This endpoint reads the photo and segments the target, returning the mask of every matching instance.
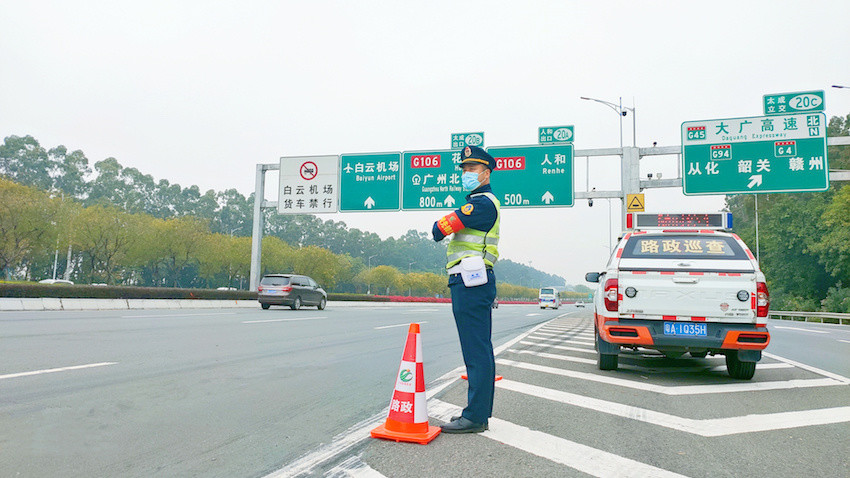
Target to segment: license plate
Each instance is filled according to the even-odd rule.
[[[664,322],[663,329],[664,335],[685,336],[692,336],[703,337],[707,336],[707,324],[701,323],[671,322]]]

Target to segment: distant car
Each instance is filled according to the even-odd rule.
[[[321,311],[325,308],[327,301],[327,294],[313,279],[307,276],[294,274],[270,274],[263,277],[258,288],[258,301],[263,309],[269,309],[271,305],[289,306],[293,310],[299,310],[302,305],[315,306]]]
[[[499,304],[497,299],[494,299],[492,304],[491,305],[492,308],[498,308]]]
[[[46,279],[39,281],[39,283],[44,284],[59,284],[70,285],[74,285],[74,282],[69,280],[59,279]]]
[[[585,308],[585,304],[580,302],[579,302],[574,305],[578,308]]]

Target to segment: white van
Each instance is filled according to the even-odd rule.
[[[553,287],[545,287],[539,289],[539,297],[538,299],[540,308],[543,309],[549,307],[556,309],[558,309],[560,305],[559,295],[557,289]]]

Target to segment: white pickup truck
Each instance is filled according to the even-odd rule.
[[[719,354],[725,355],[729,376],[740,379],[752,379],[762,350],[769,346],[770,336],[767,327],[769,296],[764,277],[753,254],[739,237],[731,232],[732,218],[730,213],[688,214],[661,214],[631,213],[627,216],[627,231],[612,254],[605,271],[586,273],[586,281],[599,283],[594,299],[596,342],[599,369],[616,370],[620,348],[642,348],[658,350],[671,359],[687,353],[696,358]]]

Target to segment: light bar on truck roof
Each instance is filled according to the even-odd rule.
[[[626,216],[626,228],[642,230],[649,229],[679,228],[686,229],[714,229],[718,230],[727,229],[731,229],[733,224],[732,214],[728,212],[723,212],[719,213],[676,213],[672,214],[658,213],[628,213]]]

